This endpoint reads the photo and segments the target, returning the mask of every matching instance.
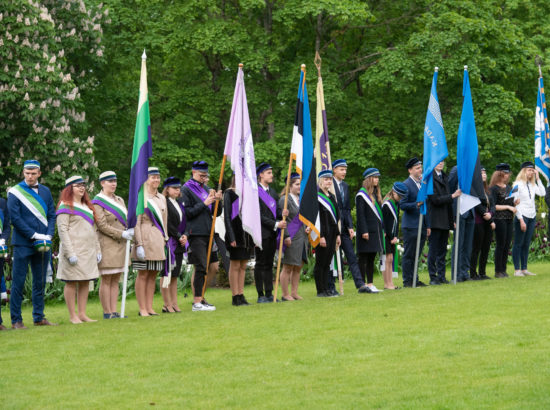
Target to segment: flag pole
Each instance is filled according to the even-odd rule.
[[[453,276],[452,280],[454,285],[456,285],[457,281],[458,254],[459,250],[458,248],[459,242],[459,235],[460,231],[459,227],[460,221],[460,205],[461,199],[460,195],[457,199],[457,204],[456,225],[454,243],[454,251],[455,249],[453,265],[454,264]]]
[[[417,283],[417,278],[418,266],[420,247],[423,219],[424,215],[420,212],[418,229],[417,236],[416,248],[415,259],[414,269],[413,280],[413,288],[415,288]]]
[[[542,78],[542,73],[541,68],[542,60],[540,56],[538,54],[535,58],[535,62],[538,67],[539,73],[539,78]]]
[[[277,262],[276,279],[274,293],[273,298],[273,302],[277,302],[277,297],[279,281],[281,265],[283,251],[284,233],[285,228],[282,228],[280,232],[280,236],[278,256]],[[284,201],[282,221],[285,222],[287,217],[284,214],[286,209],[287,210],[289,189],[290,183],[290,177],[292,168],[292,164],[293,158],[292,159],[292,152],[290,155],[285,188],[285,197]]]
[[[207,250],[206,277],[208,274],[209,267],[210,261],[213,241],[215,230],[215,222],[217,215],[219,203],[219,199],[216,199],[213,213],[212,218],[212,223],[210,235],[209,240],[209,244]],[[227,158],[227,155],[223,155],[222,163],[220,173],[218,184],[217,191],[221,190],[222,185],[225,166]],[[206,290],[207,281],[205,276],[205,280],[203,286],[202,295],[203,300]],[[238,65],[242,68],[242,63]]]
[[[121,304],[121,312],[120,319],[125,318],[125,310],[127,291],[127,286],[129,267],[130,245],[131,239],[126,240],[125,257],[123,276],[123,284]]]

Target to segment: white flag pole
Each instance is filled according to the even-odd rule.
[[[457,277],[458,257],[459,249],[458,244],[459,246],[460,216],[460,207],[461,197],[460,195],[457,199],[457,204],[456,225],[454,243],[454,251],[455,249],[454,258],[454,266],[452,282],[456,285],[457,281]]]
[[[420,247],[423,219],[424,215],[420,212],[417,238],[416,247],[415,260],[414,267],[413,284],[413,288],[415,288],[417,283],[417,278],[418,266]]]
[[[131,240],[128,239],[126,242],[125,257],[124,267],[123,280],[123,288],[121,304],[121,313],[120,318],[125,318],[125,306],[127,291],[127,285],[128,277],[130,253],[130,246]]]

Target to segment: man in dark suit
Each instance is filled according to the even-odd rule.
[[[345,256],[356,287],[359,293],[370,293],[370,288],[367,287],[362,278],[359,267],[352,240],[355,236],[354,226],[351,214],[350,195],[349,185],[344,180],[347,173],[347,163],[345,159],[337,159],[332,164],[334,184],[334,188],[341,218],[341,249]]]
[[[403,211],[402,226],[404,249],[402,260],[402,265],[403,283],[404,287],[412,287],[413,281],[416,246],[420,213],[419,209],[422,203],[416,201],[422,179],[422,163],[418,158],[414,157],[405,162],[409,173],[409,178],[402,182],[407,186],[408,190],[407,196],[401,200],[400,207]],[[426,237],[430,235],[430,231],[427,227],[426,219],[424,219],[421,234],[419,253],[421,253],[425,243]],[[427,286],[422,282],[417,280],[417,286]]]
[[[3,278],[4,266],[4,256],[7,252],[7,243],[9,239],[11,230],[10,223],[9,212],[7,206],[7,202],[4,198],[0,198],[0,280],[4,279]],[[1,302],[0,305],[0,330],[8,330],[3,324],[1,313]]]
[[[447,247],[448,242],[449,232],[453,227],[453,208],[452,210],[453,199],[457,198],[462,192],[458,189],[451,194],[447,180],[447,175],[443,172],[444,164],[444,160],[435,167],[433,174],[433,194],[428,196],[428,210],[429,219],[428,226],[430,226],[431,232],[429,239],[428,268],[430,279],[430,285],[437,285],[445,283],[449,283],[445,276]]]
[[[273,180],[273,171],[271,165],[264,162],[257,165],[258,187],[258,191],[260,206],[260,210],[262,237],[262,248],[255,247],[255,269],[254,271],[255,283],[258,295],[257,303],[269,303],[273,302],[273,262],[276,249],[277,233],[278,229],[286,228],[287,224],[279,219],[282,214],[288,216],[288,209],[283,214],[277,206],[278,196],[274,189],[269,187]]]
[[[44,293],[47,269],[51,256],[50,251],[40,252],[34,249],[35,241],[51,241],[54,234],[56,217],[53,199],[49,189],[37,182],[41,174],[39,161],[33,160],[26,160],[24,164],[23,174],[24,180],[10,189],[8,193],[8,209],[13,228],[13,233],[11,242],[13,246],[13,263],[10,308],[12,328],[17,329],[25,329],[22,318],[21,307],[23,296],[23,290],[30,262],[32,274],[32,290],[33,320],[35,326],[55,325],[47,320],[44,315]]]

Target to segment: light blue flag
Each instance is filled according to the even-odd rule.
[[[417,202],[424,202],[419,211],[425,215],[427,210],[426,203],[427,196],[433,194],[433,172],[435,167],[448,156],[448,152],[436,89],[438,73],[438,68],[436,67],[434,72],[424,131],[423,177],[422,184],[417,196]]]
[[[460,213],[463,214],[481,202],[479,198],[484,194],[483,183],[481,177],[481,171],[477,136],[474,117],[473,106],[470,87],[467,66],[465,66],[463,84],[463,108],[457,136],[457,170],[459,187],[462,191]]]
[[[545,177],[548,184],[550,181],[550,135],[547,114],[544,90],[543,80],[542,76],[539,78],[538,91],[536,112],[535,121],[535,165],[540,174]]]

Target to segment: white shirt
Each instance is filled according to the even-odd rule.
[[[535,199],[535,195],[545,196],[545,188],[539,178],[536,184],[532,183],[527,183],[520,181],[514,184],[518,186],[518,191],[515,197],[520,199],[520,203],[516,207],[517,211],[516,213],[516,217],[521,220],[524,216],[528,218],[534,218],[536,215]]]
[[[421,183],[415,179],[411,176],[409,178],[414,182],[419,190],[420,190],[421,186]]]
[[[182,213],[181,208],[176,200],[170,197],[168,197],[168,198],[174,206],[177,211],[179,215],[179,219],[181,222],[182,218]]]

